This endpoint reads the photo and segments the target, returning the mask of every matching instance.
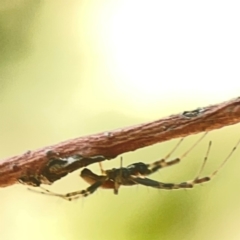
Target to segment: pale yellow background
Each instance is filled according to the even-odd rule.
[[[71,138],[104,131],[154,120],[164,116],[220,102],[239,96],[240,88],[240,37],[239,33],[240,15],[240,7],[238,1],[178,1],[106,0],[77,0],[73,1],[59,0],[38,1],[22,0],[2,0],[0,6],[0,158],[4,158]],[[175,240],[179,239],[192,240],[236,240],[240,239],[240,147],[229,162],[212,182],[188,191],[162,191],[141,186],[122,187],[118,196],[113,195],[112,191],[101,189],[90,197],[73,202],[69,202],[53,197],[40,195],[27,191],[26,186],[16,185],[0,190],[0,240],[20,240],[25,239],[44,240],[78,240],[120,239],[133,240]],[[202,162],[209,140],[213,140],[209,161],[204,172],[208,174],[215,170],[240,137],[240,126],[237,125],[211,132],[188,157],[179,165],[157,173],[151,177],[161,181],[180,182],[193,178],[197,173]],[[173,148],[177,139],[123,155],[125,165],[139,161],[150,162],[161,158]],[[87,184],[78,177],[80,171],[76,171],[48,188],[62,193],[86,188]],[[195,141],[196,135],[187,138],[173,157],[179,156]],[[103,163],[105,168],[119,167],[119,159]],[[99,174],[98,164],[89,167]]]

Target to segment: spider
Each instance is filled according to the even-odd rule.
[[[195,185],[210,181],[219,171],[224,165],[231,156],[236,149],[240,143],[240,139],[228,155],[217,169],[209,175],[204,177],[200,177],[203,170],[207,161],[211,146],[212,142],[210,141],[208,145],[207,151],[200,169],[198,175],[192,180],[180,183],[167,183],[159,182],[145,177],[153,173],[154,173],[160,169],[177,164],[204,138],[207,133],[205,133],[198,141],[179,158],[167,161],[183,140],[183,138],[180,140],[170,153],[169,153],[162,159],[149,164],[146,164],[142,162],[134,163],[125,167],[122,166],[122,157],[121,160],[120,168],[115,168],[108,170],[103,170],[101,163],[100,162],[100,167],[102,175],[98,175],[86,168],[82,170],[80,175],[87,183],[92,184],[84,190],[75,191],[70,193],[62,194],[55,193],[42,187],[39,187],[44,191],[39,191],[31,189],[28,189],[35,192],[53,196],[57,196],[69,201],[82,197],[86,197],[93,193],[100,187],[109,189],[113,189],[114,194],[118,194],[119,189],[121,185],[126,186],[130,186],[138,184],[155,188],[160,189],[170,190],[177,189],[184,189],[193,188]]]

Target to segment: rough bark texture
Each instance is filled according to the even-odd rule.
[[[152,122],[87,136],[72,139],[50,146],[45,147],[37,150],[27,152],[23,154],[0,161],[0,187],[5,187],[17,183],[20,178],[27,184],[36,186],[42,183],[50,184],[71,172],[87,165],[107,159],[112,159],[123,153],[131,151],[171,139],[220,128],[240,122],[240,97],[218,104],[185,112],[160,119]],[[70,157],[76,155],[74,162]]]

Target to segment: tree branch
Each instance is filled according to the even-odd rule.
[[[49,146],[36,150],[27,152],[21,155],[11,157],[0,162],[0,187],[5,187],[16,183],[20,178],[23,183],[31,185],[38,186],[43,183],[50,184],[71,172],[88,165],[108,159],[112,159],[121,154],[168,140],[189,135],[220,128],[240,122],[240,96],[238,98],[218,104],[185,112],[160,119],[156,121],[97,134],[76,138],[59,143],[55,145]]]

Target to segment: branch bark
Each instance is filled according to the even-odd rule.
[[[187,111],[151,122],[129,127],[68,140],[54,145],[45,147],[37,150],[27,152],[23,154],[5,159],[0,162],[0,187],[5,187],[17,183],[20,178],[26,184],[38,186],[42,183],[50,184],[71,172],[88,165],[108,159],[112,159],[123,153],[131,151],[175,138],[176,138],[220,128],[240,122],[240,96],[238,98],[218,104],[202,108],[199,108],[192,111]]]

